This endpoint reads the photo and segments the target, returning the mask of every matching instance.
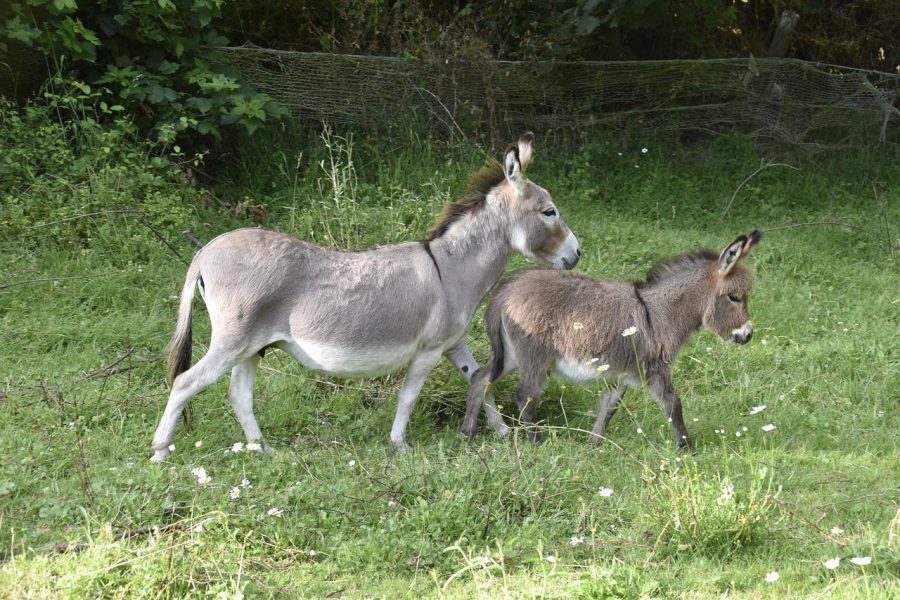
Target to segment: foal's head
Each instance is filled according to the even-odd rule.
[[[509,237],[510,246],[527,257],[555,268],[572,269],[577,263],[581,254],[578,240],[561,217],[547,190],[529,180],[524,172],[532,157],[534,136],[530,131],[519,137],[518,143],[509,145],[504,157],[504,169],[505,181],[494,192],[505,199],[510,220]]]
[[[761,237],[761,232],[754,230],[748,234],[740,236],[725,248],[711,267],[712,293],[707,297],[703,312],[703,325],[724,339],[740,344],[745,344],[751,340],[753,330],[748,307],[748,297],[754,282],[752,271],[741,262]]]

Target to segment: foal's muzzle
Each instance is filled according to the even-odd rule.
[[[749,321],[740,328],[733,330],[730,337],[732,342],[742,345],[748,343],[752,339],[753,331],[752,323]]]

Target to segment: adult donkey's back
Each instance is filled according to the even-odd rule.
[[[527,179],[524,170],[531,158],[533,136],[528,132],[506,150],[503,166],[497,163],[476,174],[468,197],[446,206],[429,240],[402,243],[358,252],[331,250],[281,234],[259,229],[242,229],[219,236],[198,252],[190,265],[181,298],[176,330],[168,349],[171,394],[152,442],[154,463],[163,460],[169,453],[176,424],[188,400],[231,370],[229,398],[248,441],[269,451],[252,411],[252,389],[261,351],[269,346],[285,350],[307,368],[340,377],[371,377],[408,368],[390,438],[397,450],[406,450],[405,431],[413,406],[428,374],[444,353],[468,381],[478,366],[467,346],[467,333],[473,313],[504,270],[513,250],[557,268],[573,268],[580,254],[577,239],[562,220],[547,191]],[[191,368],[191,311],[195,289],[199,289],[211,319],[212,333],[208,353]]]

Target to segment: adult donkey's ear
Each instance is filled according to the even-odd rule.
[[[517,143],[520,164],[523,171],[527,168],[532,158],[533,150],[534,135],[531,131],[527,131],[520,136]]]
[[[507,180],[520,192],[524,191],[526,180],[520,159],[519,147],[515,144],[511,144],[506,151],[504,159],[504,173]]]
[[[722,251],[719,258],[719,273],[723,275],[727,274],[741,258],[747,255],[752,247],[760,241],[762,233],[757,230],[753,230],[748,235],[742,235],[737,238]]]

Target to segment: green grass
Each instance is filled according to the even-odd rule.
[[[597,392],[551,382],[540,412],[549,433],[544,444],[530,446],[520,433],[505,441],[484,432],[467,445],[457,433],[464,410],[465,386],[446,361],[429,378],[410,423],[408,456],[389,449],[388,436],[401,377],[344,382],[306,372],[280,352],[266,354],[256,386],[256,414],[277,455],[224,452],[243,437],[227,403],[225,379],[194,399],[192,426],[180,426],[169,463],[149,465],[149,440],[166,399],[162,350],[170,336],[185,267],[146,224],[188,257],[193,249],[179,232],[187,226],[203,239],[251,221],[228,214],[220,203],[266,206],[264,225],[317,241],[357,247],[424,236],[442,203],[460,194],[485,155],[479,148],[420,140],[353,139],[352,165],[329,179],[318,163],[332,156],[346,168],[348,142],[272,135],[262,144],[231,150],[214,198],[193,189],[138,141],[117,141],[137,154],[99,160],[105,143],[72,152],[79,165],[41,155],[68,151],[51,123],[45,126],[52,145],[7,120],[3,133],[29,165],[8,162],[0,215],[2,282],[68,277],[0,289],[0,594],[9,597],[235,597],[378,597],[783,598],[788,597],[887,598],[900,593],[898,306],[898,266],[890,251],[900,219],[900,179],[891,156],[778,157],[800,169],[768,168],[748,182],[719,226],[723,206],[761,158],[742,137],[690,148],[649,144],[649,152],[603,139],[578,150],[558,139],[556,151],[539,145],[530,177],[551,191],[586,252],[579,269],[597,276],[635,278],[660,258],[701,246],[721,246],[750,228],[839,219],[849,226],[822,225],[780,230],[765,237],[750,259],[759,280],[750,304],[756,331],[753,343],[741,348],[701,332],[683,351],[674,372],[697,453],[678,453],[661,410],[644,391],[630,392],[599,450],[586,446]],[[109,214],[33,229],[44,222],[126,205],[143,209],[149,221]],[[480,313],[469,337],[480,362],[489,352]],[[195,358],[206,348],[208,327],[201,307],[196,313]],[[499,384],[498,400],[509,413],[515,378]],[[126,354],[113,375],[84,378]],[[203,466],[213,481],[200,486],[190,471]],[[234,501],[228,492],[245,478],[252,484]],[[154,526],[164,529],[121,539],[120,533]],[[866,568],[849,563],[853,556],[872,556]],[[836,556],[844,560],[831,572],[821,563]],[[56,551],[65,542],[81,544],[75,552]],[[734,497],[722,500],[725,485],[734,486]],[[770,571],[781,573],[777,583],[764,582]]]

